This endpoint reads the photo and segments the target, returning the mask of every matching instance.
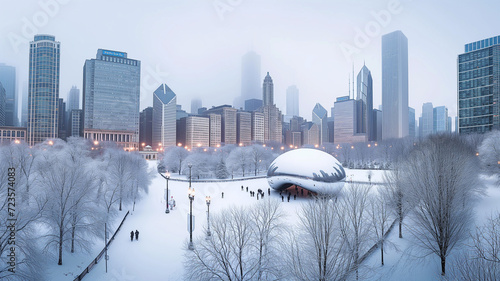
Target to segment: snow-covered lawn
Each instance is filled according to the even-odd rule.
[[[174,198],[177,205],[169,214],[165,214],[165,202],[164,198],[165,180],[158,175],[153,180],[147,195],[135,206],[135,212],[129,205],[130,214],[109,249],[108,273],[105,273],[105,259],[101,260],[83,280],[109,281],[116,280],[182,280],[183,274],[184,247],[189,237],[187,229],[187,219],[189,211],[189,200],[187,196],[188,182],[169,181],[169,192]],[[409,233],[403,229],[403,235],[407,234],[404,239],[399,239],[396,227],[389,236],[389,240],[398,247],[387,248],[384,267],[380,266],[380,251],[375,251],[364,263],[369,280],[438,280],[440,275],[439,263],[432,257],[428,257],[425,261],[414,258],[409,251]],[[267,191],[269,186],[265,178],[235,182],[200,183],[192,182],[196,192],[193,208],[196,224],[193,237],[205,236],[203,230],[207,222],[205,196],[211,196],[210,214],[232,205],[247,205],[257,202],[257,197],[250,197],[249,193],[241,190],[241,185],[255,191],[260,188],[266,192],[263,200],[277,200],[281,202],[281,196],[272,190],[269,197]],[[50,272],[47,280],[72,280],[84,269],[103,247],[103,242],[99,240],[92,255],[74,254],[65,253],[63,266],[57,266],[55,260],[47,271]],[[490,180],[484,179],[488,184],[487,194],[477,207],[478,221],[482,221],[491,214],[499,211],[500,189],[494,188]],[[305,198],[287,201],[286,197],[282,205],[287,216],[287,222],[292,225],[297,222],[296,214]],[[352,170],[346,169],[347,180],[367,182],[369,170]],[[371,180],[375,183],[383,181],[383,171],[374,170]],[[138,229],[140,233],[138,241],[130,242],[130,231]],[[124,209],[117,220],[120,221],[128,210]],[[148,162],[153,169],[156,165],[156,161]]]

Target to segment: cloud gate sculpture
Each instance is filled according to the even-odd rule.
[[[277,157],[271,164],[267,173],[267,179],[270,186],[274,189],[279,191],[287,188],[293,185],[296,185],[313,192],[323,194],[335,194],[339,192],[344,185],[346,174],[341,164],[336,158],[329,154],[320,150],[302,148],[289,151]]]

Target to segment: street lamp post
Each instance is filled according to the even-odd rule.
[[[195,193],[195,189],[190,187],[188,190],[188,197],[190,201],[190,214],[189,225],[190,223],[189,231],[190,235],[188,247],[189,250],[194,250],[193,239],[192,241],[193,224],[192,217],[193,219],[192,212],[192,203],[194,199]]]
[[[211,202],[211,198],[210,196],[206,196],[207,212],[207,238],[208,240],[211,235],[210,229],[209,214],[209,207]]]
[[[165,173],[166,183],[166,208],[165,213],[169,214],[168,213],[170,212],[169,207],[169,194],[168,185],[168,181],[170,177],[170,173],[168,172]]]
[[[190,163],[188,164],[189,170],[189,188],[191,188],[191,174],[192,164]]]

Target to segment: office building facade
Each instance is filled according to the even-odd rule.
[[[405,35],[400,31],[396,31],[382,36],[382,95],[383,117],[383,139],[402,138],[409,135],[408,109],[408,41]]]
[[[247,112],[241,111],[237,113],[237,141],[238,145],[245,146],[246,146],[250,145],[252,140],[251,131],[251,122],[252,116],[251,112]]]
[[[438,106],[440,107],[435,107],[433,110],[433,133],[448,132],[448,126],[449,128],[448,121],[448,109],[444,106]]]
[[[159,148],[163,148],[177,145],[176,138],[176,119],[177,99],[176,94],[165,84],[161,84],[153,94],[153,114],[152,135],[153,149]]]
[[[101,49],[99,49],[95,59],[86,60],[84,67],[83,90],[84,126],[86,131],[85,136],[97,136],[109,134],[123,136],[127,141],[120,140],[119,144],[126,150],[134,150],[139,148],[139,115],[140,87],[140,72],[141,64],[139,60],[131,59],[127,57],[127,53]]]
[[[409,134],[410,138],[415,138],[416,136],[416,124],[415,113],[415,109],[410,107],[409,108]]]
[[[224,144],[237,144],[237,135],[236,131],[237,127],[237,110],[229,105],[223,105],[221,106],[213,107],[205,112],[205,114],[217,114],[221,115],[221,142]]]
[[[335,122],[334,129],[334,135],[335,143],[350,143],[363,142],[367,141],[367,134],[357,134],[357,124],[356,120],[357,112],[357,101],[346,96],[337,98],[337,100],[334,104],[335,109],[334,112],[335,116],[334,117]]]
[[[55,37],[50,35],[34,35],[34,41],[30,42],[29,63],[28,113],[27,132],[27,142],[31,146],[49,139],[58,137],[59,122],[59,96],[60,62],[60,42],[55,41]]]
[[[83,110],[79,109],[73,109],[67,114],[69,115],[68,120],[68,126],[67,133],[68,137],[82,137],[84,136],[83,131],[84,127],[83,120]]]
[[[251,122],[251,138],[253,142],[258,143],[264,143],[265,139],[264,138],[264,113],[255,111],[253,113],[252,111]]]
[[[427,136],[433,133],[434,131],[434,109],[432,103],[428,102],[430,103],[424,103],[422,106],[422,118],[420,124],[420,133],[421,131],[420,137],[422,138]]]
[[[500,36],[494,37],[475,42],[469,43],[465,45],[465,53],[459,55],[457,61],[458,83],[458,129],[459,133],[481,133],[500,128]]]
[[[18,126],[18,97],[16,93],[16,71],[15,67],[0,63],[0,83],[2,84],[5,91],[5,126]]]
[[[153,107],[146,107],[140,114],[139,139],[140,145],[140,150],[145,150],[143,149],[147,146],[153,147],[153,139],[152,135],[153,127]]]

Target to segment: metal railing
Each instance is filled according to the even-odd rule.
[[[74,280],[75,281],[81,281],[85,275],[89,273],[92,269],[102,258],[105,253],[106,247],[109,248],[109,247],[111,243],[114,239],[116,235],[119,231],[125,220],[129,214],[129,210],[127,212],[117,229],[107,243],[105,248],[103,248],[101,252],[98,254],[96,258],[92,260],[92,261],[88,266],[88,267],[83,270],[82,273],[77,276]]]

